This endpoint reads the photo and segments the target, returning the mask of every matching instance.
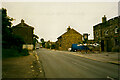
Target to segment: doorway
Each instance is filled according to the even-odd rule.
[[[111,41],[110,40],[106,40],[106,44],[107,52],[110,52],[111,50]]]
[[[104,40],[101,40],[101,51],[104,51]]]

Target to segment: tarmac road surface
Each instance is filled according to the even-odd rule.
[[[44,69],[46,79],[47,78],[111,78],[115,79],[116,77],[118,80],[118,65],[107,63],[105,63],[93,60],[88,59],[83,57],[77,56],[70,54],[68,54],[63,51],[56,51],[44,49],[37,49],[36,52],[40,61],[41,61]]]

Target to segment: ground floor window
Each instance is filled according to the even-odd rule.
[[[115,39],[115,46],[118,45],[119,45],[119,40],[117,39]]]

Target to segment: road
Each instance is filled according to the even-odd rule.
[[[92,60],[78,56],[72,55],[73,54],[68,54],[64,51],[56,51],[44,49],[37,49],[36,51],[40,61],[41,61],[44,69],[46,79],[47,78],[108,78],[106,77],[114,78],[118,78],[118,65],[107,63],[100,62]],[[70,53],[69,51],[68,53]]]

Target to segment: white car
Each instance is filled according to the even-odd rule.
[[[71,51],[71,48],[68,48],[68,51]]]
[[[39,49],[39,47],[36,47],[36,49]]]
[[[98,43],[94,43],[93,46],[99,46],[99,44]]]

